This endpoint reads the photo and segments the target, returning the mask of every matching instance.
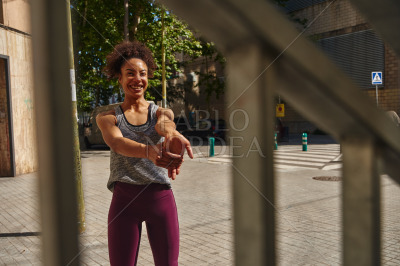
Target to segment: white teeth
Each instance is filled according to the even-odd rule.
[[[141,87],[137,87],[131,86],[130,87],[135,90],[140,90],[144,88],[140,86]]]

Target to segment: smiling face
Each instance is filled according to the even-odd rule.
[[[136,58],[130,58],[121,68],[121,73],[118,80],[122,87],[124,91],[126,96],[131,97],[137,99],[144,96],[144,92],[146,91],[148,83],[148,69],[146,63],[140,59]]]

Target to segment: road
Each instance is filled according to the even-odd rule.
[[[309,144],[309,151],[303,153],[299,145],[280,146],[275,153],[276,181],[277,251],[279,265],[341,265],[341,181],[317,181],[312,177],[323,176],[340,176],[341,161],[332,162],[339,154],[339,146],[335,144]],[[233,257],[231,171],[229,153],[219,154],[212,158],[206,157],[208,147],[200,146],[194,160],[186,159],[181,173],[173,183],[173,190],[176,198],[179,214],[181,239],[180,252],[180,265],[233,265]],[[0,178],[0,265],[40,265],[40,222],[37,201],[38,192],[36,188],[37,174],[30,174],[12,178]],[[83,265],[108,265],[107,236],[107,214],[112,194],[107,190],[106,185],[109,173],[109,150],[88,150],[82,152],[82,161],[87,231],[81,235],[81,260]],[[400,265],[400,188],[387,177],[382,176],[383,244],[383,265]],[[144,230],[139,255],[139,265],[152,265],[153,261],[150,248]],[[333,164],[336,168],[323,170]]]

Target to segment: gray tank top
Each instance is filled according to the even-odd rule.
[[[152,183],[157,183],[170,185],[170,181],[167,174],[167,169],[156,166],[149,159],[128,157],[121,155],[111,150],[110,153],[110,177],[107,186],[112,192],[116,181],[138,185],[144,185]],[[156,112],[159,107],[151,102],[148,109],[148,116],[147,121],[145,124],[137,126],[130,124],[127,120],[122,110],[121,106],[116,106],[115,111],[117,122],[117,126],[121,131],[124,137],[146,145],[154,145],[163,142],[164,138],[159,135],[155,129],[157,119]]]

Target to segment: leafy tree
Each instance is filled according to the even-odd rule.
[[[226,60],[221,53],[217,50],[215,46],[212,42],[208,42],[201,38],[201,53],[203,60],[204,67],[204,71],[199,71],[195,72],[199,77],[198,83],[195,85],[197,86],[204,89],[203,90],[206,95],[206,100],[208,104],[214,92],[217,99],[224,93],[225,89],[225,82],[223,78],[218,76],[216,71],[210,71],[210,64],[219,64],[223,71],[225,67]]]
[[[178,77],[181,69],[187,61],[182,62],[176,59],[176,54],[183,54],[187,58],[196,58],[201,57],[205,65],[204,70],[197,72],[199,79],[198,85],[205,94],[208,102],[215,93],[216,98],[223,94],[225,87],[225,82],[208,68],[213,64],[219,64],[224,70],[225,60],[213,44],[202,39],[198,39],[188,25],[180,20],[170,11],[156,4],[154,0],[71,0],[73,20],[75,47],[75,61],[77,74],[78,111],[89,111],[95,105],[108,104],[108,97],[117,92],[120,100],[124,97],[117,82],[107,80],[102,71],[105,65],[106,55],[112,51],[114,45],[126,39],[137,40],[146,44],[152,50],[158,68],[153,79],[149,80],[149,88],[146,94],[147,99],[157,100],[161,99],[161,19],[163,13],[165,25],[166,73],[168,84],[168,101],[172,102],[176,99],[182,98],[187,87],[191,88],[192,84],[174,84],[173,80]],[[288,0],[271,0],[279,6],[285,6]],[[305,21],[296,21],[304,25]]]
[[[122,29],[122,24],[118,23],[123,15],[123,5],[121,0],[90,0],[83,1],[73,0],[71,3],[72,8],[71,12],[73,21],[74,33],[74,39],[75,67],[77,74],[77,85],[78,111],[90,111],[92,102],[96,106],[107,103],[110,92],[118,92],[119,88],[118,83],[107,80],[102,71],[105,65],[105,59],[107,54],[114,49],[112,45],[123,40]]]
[[[121,93],[118,82],[107,80],[102,71],[105,65],[105,58],[112,50],[114,45],[126,39],[126,29],[124,35],[124,20],[126,26],[124,0],[97,0],[85,1],[71,0],[72,7],[75,47],[75,57],[77,76],[78,107],[80,111],[90,111],[92,102],[96,106],[103,104],[108,104],[108,98],[114,93]],[[153,79],[149,80],[149,87],[146,98],[157,100],[161,98],[161,15],[164,11],[165,37],[164,44],[166,48],[166,70],[168,79],[175,78],[180,69],[180,64],[175,55],[181,53],[191,57],[197,57],[201,55],[201,44],[187,24],[181,21],[171,12],[157,5],[153,1],[137,0],[129,0],[128,11],[130,24],[129,33],[129,40],[134,39],[144,43],[152,50],[158,68]],[[175,93],[175,97],[182,94]]]

